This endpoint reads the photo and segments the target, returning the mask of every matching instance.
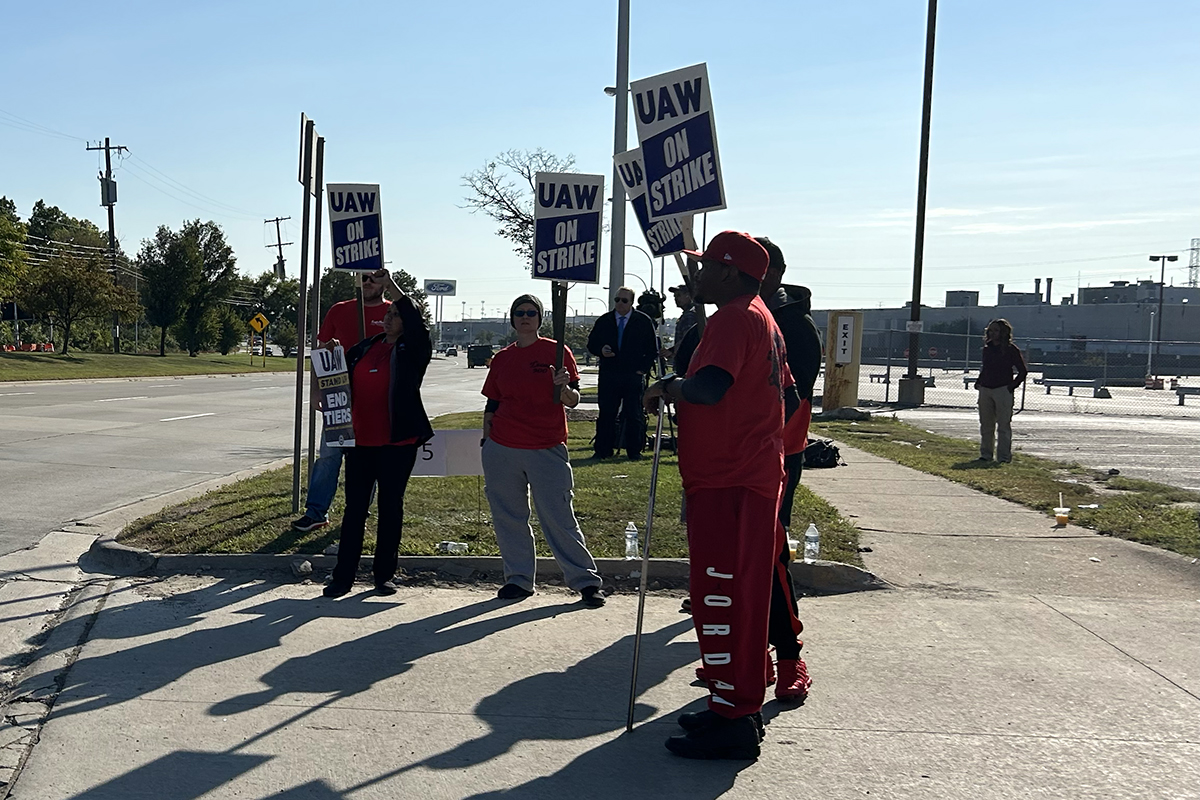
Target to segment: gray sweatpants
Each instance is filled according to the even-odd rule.
[[[995,460],[1002,462],[1010,462],[1012,457],[1011,451],[1012,433],[1011,423],[1014,407],[1014,392],[1006,386],[995,388],[987,388],[980,386],[978,400],[981,434],[980,452],[982,458],[989,459],[993,458],[993,444],[995,440]]]
[[[504,566],[506,582],[533,591],[536,571],[536,559],[533,532],[530,523],[530,490],[543,534],[571,589],[578,591],[587,586],[600,586],[602,581],[573,511],[573,475],[565,445],[535,450],[509,448],[489,439],[483,445],[482,458],[487,494],[497,540]]]

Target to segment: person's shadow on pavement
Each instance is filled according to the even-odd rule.
[[[104,623],[103,609],[97,625],[110,639],[123,639],[174,628],[183,624],[196,626],[184,633],[101,655],[83,656],[66,671],[52,714],[56,718],[85,713],[141,697],[170,685],[195,670],[279,647],[282,638],[317,618],[326,617],[359,620],[394,608],[394,604],[355,601],[332,603],[284,597],[234,612],[251,617],[244,622],[216,627],[202,627],[205,613],[233,602],[222,597],[217,584],[198,592],[183,621],[175,609],[143,606],[141,616],[129,607],[119,609],[124,630]],[[47,670],[25,676],[15,690],[17,695],[52,693],[58,672],[54,658]],[[65,636],[73,644],[84,639],[89,618],[82,615],[69,623],[80,628],[80,636]]]
[[[431,616],[401,623],[315,652],[289,659],[260,677],[267,689],[230,698],[213,705],[208,712],[215,716],[231,715],[270,703],[291,692],[332,696],[324,704],[369,690],[375,683],[406,672],[421,658],[478,641],[494,633],[528,623],[583,609],[579,603],[534,606],[464,625],[465,621],[511,606],[510,602],[492,598]]]

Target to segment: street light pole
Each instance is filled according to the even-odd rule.
[[[653,289],[653,258],[645,249],[635,244],[626,244],[626,248],[633,248],[637,250],[647,257],[649,265],[649,286],[647,286],[647,291]],[[662,286],[659,291],[663,290]],[[646,285],[644,281],[642,285]]]
[[[912,295],[910,314],[908,369],[900,384],[898,398],[902,404],[923,405],[925,383],[918,373],[921,309],[920,305],[923,261],[923,251],[925,224],[934,65],[937,0],[928,0],[923,99],[915,235]]]
[[[626,151],[628,142],[629,74],[629,40],[630,0],[618,0],[617,60],[616,71],[614,129],[614,156]],[[612,175],[612,209],[610,243],[610,262],[609,285],[613,293],[624,284],[624,256],[626,205],[620,189],[620,177],[614,164]]]
[[[1149,338],[1147,352],[1147,378],[1153,377],[1152,366],[1152,358],[1154,345],[1155,319],[1155,311],[1151,310],[1150,315],[1150,329],[1148,334]]]
[[[1162,335],[1163,308],[1165,291],[1165,266],[1168,261],[1173,262],[1178,260],[1178,255],[1153,255],[1148,257],[1151,262],[1160,262],[1161,266],[1160,273],[1160,282],[1158,304],[1158,315],[1155,339],[1154,363],[1161,371],[1161,360],[1160,355]]]

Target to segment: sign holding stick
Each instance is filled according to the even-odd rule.
[[[626,195],[629,199],[651,252],[655,256],[665,256],[682,251],[685,247],[682,228],[677,218],[666,218],[655,221],[650,220],[647,208],[647,197],[644,167],[641,148],[635,148],[626,152],[614,156],[614,162]]]
[[[334,270],[373,272],[384,268],[379,184],[328,184],[327,189]]]
[[[532,277],[538,279],[598,284],[601,252],[602,214],[604,203],[604,176],[569,173],[539,173],[535,176],[534,239]]]
[[[552,322],[553,336],[556,341],[555,374],[563,367],[564,359],[565,335],[565,319],[567,302],[568,283],[561,281],[553,281],[552,286]],[[553,385],[553,399],[557,402],[561,402],[561,386]]]
[[[339,345],[332,350],[321,348],[312,351],[312,364],[319,390],[324,422],[324,439],[326,444],[332,447],[355,447],[355,439],[351,416],[350,385],[343,348]]]
[[[653,220],[726,208],[706,63],[702,63],[631,83],[634,100],[638,137],[644,161],[649,220]]]

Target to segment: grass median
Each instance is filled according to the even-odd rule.
[[[133,522],[119,536],[120,542],[161,553],[318,553],[339,537],[344,501],[339,490],[330,513],[331,526],[308,533],[291,530],[291,467],[266,472]],[[597,557],[624,557],[624,527],[632,520],[641,531],[645,522],[652,459],[635,461],[619,458],[597,462],[589,459],[594,425],[590,422],[571,422],[568,446],[575,475],[575,510],[591,551]],[[406,494],[402,555],[433,555],[440,540],[466,542],[475,555],[498,555],[481,476],[411,479]],[[793,515],[794,528],[800,532],[812,521],[821,529],[821,558],[859,565],[858,530],[827,503],[802,486],[797,491]],[[661,460],[651,554],[655,557],[687,557],[685,529],[680,522],[681,488],[675,454],[664,453]],[[436,429],[481,428],[481,412],[446,415],[433,421]],[[367,553],[374,546],[375,516],[367,522]],[[539,535],[537,542],[538,555],[551,555]]]
[[[224,356],[217,354],[202,354],[194,358],[184,354],[170,354],[161,357],[155,354],[74,353],[63,355],[54,353],[0,352],[0,381],[21,381],[145,377],[157,377],[255,372],[295,371],[295,360],[267,356],[265,368],[261,356],[255,356],[253,366],[249,354],[243,353]]]
[[[1054,461],[1015,453],[1011,464],[978,461],[978,442],[938,435],[889,417],[876,417],[864,422],[814,422],[813,433],[833,438],[855,447],[926,473],[937,475],[986,493],[1053,515],[1061,493],[1063,505],[1071,508],[1071,522],[1101,533],[1178,552],[1190,556],[1200,556],[1200,493],[1096,470],[1071,463]]]

